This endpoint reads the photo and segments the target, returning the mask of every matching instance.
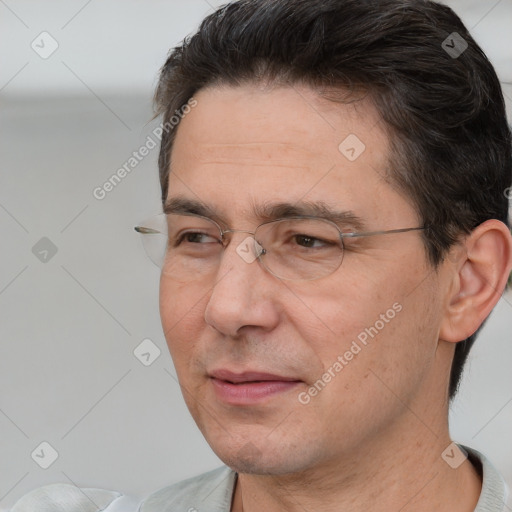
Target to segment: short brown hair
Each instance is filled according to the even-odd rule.
[[[500,83],[492,66],[456,14],[447,6],[423,0],[241,0],[226,5],[204,19],[198,31],[171,51],[161,73],[155,96],[156,114],[162,114],[164,124],[201,88],[218,84],[238,85],[263,79],[280,84],[304,83],[319,90],[362,91],[374,102],[390,133],[391,149],[388,178],[410,198],[427,228],[423,235],[427,254],[434,268],[442,261],[447,251],[460,237],[488,219],[498,219],[508,224],[508,201],[505,191],[511,186],[512,176],[511,140]],[[466,358],[476,337],[477,333],[457,344],[450,379],[450,398],[456,393]],[[162,139],[159,160],[162,201],[166,198],[170,171],[170,158],[175,130],[167,130]]]

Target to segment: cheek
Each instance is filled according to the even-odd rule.
[[[433,358],[437,341],[437,328],[439,313],[435,307],[434,289],[427,277],[433,271],[418,262],[414,270],[409,261],[410,272],[402,265],[397,265],[395,269],[381,268],[381,272],[348,272],[339,277],[323,284],[321,296],[313,285],[294,292],[300,299],[295,298],[288,309],[298,332],[299,332],[322,365],[314,371],[318,373],[327,371],[345,377],[336,379],[338,385],[350,387],[358,381],[368,377],[370,369],[399,380],[420,377],[412,375],[416,369]]]
[[[350,348],[351,341],[377,321],[381,322],[380,315],[390,310],[388,316],[393,319],[397,314],[396,309],[400,307],[392,305],[397,302],[400,294],[393,291],[390,287],[368,279],[344,277],[313,285],[303,286],[294,290],[287,306],[287,311],[296,327],[312,345],[322,352],[337,353]],[[380,292],[387,288],[387,293]],[[318,292],[319,287],[322,291]]]
[[[198,340],[204,321],[204,301],[199,300],[204,293],[204,287],[202,293],[198,293],[190,283],[182,283],[162,274],[160,281],[160,291],[159,296],[161,321],[168,347],[178,373],[182,373],[183,368],[191,358],[196,347],[194,340]]]

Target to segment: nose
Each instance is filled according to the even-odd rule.
[[[227,336],[236,337],[240,335],[240,330],[245,327],[259,327],[265,330],[271,330],[277,325],[279,318],[279,310],[276,300],[278,294],[276,288],[279,284],[279,280],[267,272],[259,262],[254,251],[254,238],[241,233],[232,237],[230,242],[225,249],[217,273],[216,282],[209,297],[205,311],[205,322],[219,332]]]

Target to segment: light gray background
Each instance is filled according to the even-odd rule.
[[[194,29],[201,18],[220,2],[201,0],[174,1],[96,0],[0,0],[0,222],[1,244],[0,289],[0,510],[6,509],[30,489],[51,482],[72,482],[81,486],[111,488],[140,497],[164,485],[220,465],[201,436],[184,405],[161,330],[158,312],[158,271],[146,257],[132,226],[160,209],[155,149],[101,201],[93,197],[93,189],[104,183],[143,144],[153,128],[150,102],[157,75],[169,48]],[[461,394],[452,408],[452,437],[485,452],[512,483],[512,343],[512,293],[501,299],[472,353]],[[512,0],[466,1],[447,2],[459,13],[496,66],[504,83],[512,79]],[[148,337],[161,349],[161,356],[147,368],[132,353]],[[54,54],[43,60],[30,45],[45,30],[60,44]],[[58,459],[45,471],[30,456],[44,440],[58,452]],[[44,236],[57,246],[57,253],[45,263],[36,258],[31,249]],[[507,106],[512,108],[512,87],[506,84]]]

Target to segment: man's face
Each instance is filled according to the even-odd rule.
[[[160,306],[164,331],[188,408],[209,444],[223,461],[239,472],[288,473],[328,464],[362,449],[368,450],[393,432],[418,427],[419,420],[410,410],[421,413],[445,391],[447,365],[438,363],[437,344],[441,312],[441,273],[434,272],[427,262],[420,231],[346,239],[342,265],[331,275],[312,281],[284,281],[271,274],[257,261],[248,264],[235,250],[248,236],[246,232],[227,235],[229,242],[217,268],[211,274],[185,277],[163,271],[161,279]],[[336,210],[348,211],[360,218],[366,232],[414,227],[421,225],[412,205],[387,182],[388,139],[376,112],[369,103],[338,104],[322,99],[310,88],[287,87],[264,90],[255,86],[210,88],[197,93],[197,106],[181,121],[173,147],[168,200],[179,196],[206,204],[229,228],[252,231],[263,221],[253,215],[253,206],[277,203],[303,204],[321,201]],[[342,231],[355,230],[349,222],[339,225]]]

